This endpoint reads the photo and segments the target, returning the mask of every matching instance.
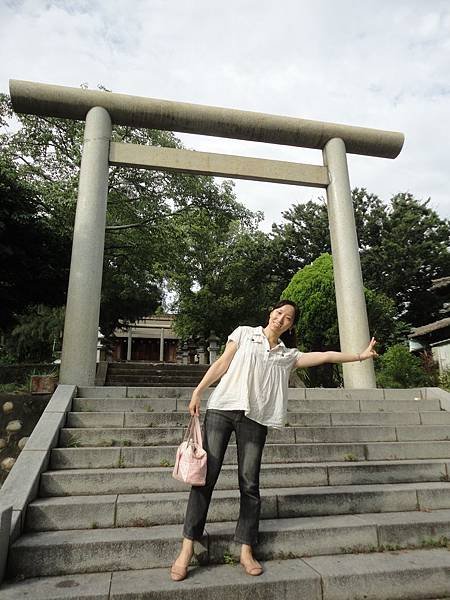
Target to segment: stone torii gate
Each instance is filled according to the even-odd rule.
[[[16,112],[86,121],[78,192],[60,374],[60,383],[83,386],[94,385],[104,247],[109,165],[115,165],[274,182],[326,189],[332,252],[341,350],[345,352],[359,352],[368,345],[369,332],[347,162],[347,153],[395,159],[403,147],[404,136],[400,133],[238,110],[198,105],[16,80],[10,80],[11,101]],[[137,127],[166,130],[318,149],[323,151],[323,165],[310,165],[288,162],[111,142],[112,123]],[[376,388],[373,360],[343,364],[344,384],[346,388]]]

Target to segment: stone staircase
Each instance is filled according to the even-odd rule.
[[[196,387],[203,377],[210,365],[163,363],[131,362],[114,362],[103,364],[106,365],[104,386],[142,386],[157,387],[159,386]]]
[[[263,563],[266,571],[258,578],[248,577],[235,561],[240,549],[232,540],[239,507],[235,445],[232,438],[210,507],[204,539],[195,546],[196,558],[185,582],[171,582],[168,570],[180,547],[182,526],[189,488],[170,477],[175,453],[189,418],[187,407],[192,389],[179,387],[98,387],[79,389],[47,471],[41,475],[39,495],[26,509],[25,532],[10,548],[7,580],[0,588],[0,599],[158,599],[177,600],[195,595],[198,600],[236,598],[330,600],[375,600],[450,598],[450,458],[450,412],[441,410],[439,399],[423,398],[418,390],[316,390],[290,389],[287,423],[283,430],[269,430],[261,474],[262,505],[259,544],[254,553]]]

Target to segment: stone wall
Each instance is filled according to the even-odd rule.
[[[20,452],[23,448],[28,437],[31,433],[50,399],[51,394],[33,395],[29,393],[12,394],[0,393],[0,487],[2,485]]]

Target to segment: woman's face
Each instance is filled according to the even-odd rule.
[[[293,326],[295,314],[295,310],[293,306],[287,304],[280,307],[276,308],[270,313],[268,327],[274,331],[279,336],[289,329]]]

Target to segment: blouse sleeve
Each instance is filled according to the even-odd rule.
[[[302,352],[297,349],[295,349],[295,351],[292,362],[292,368],[295,368],[295,364],[299,357],[301,357],[303,354],[303,352]]]
[[[236,344],[239,349],[242,339],[243,335],[243,328],[242,326],[238,326],[231,334],[229,334],[227,341],[234,341]]]

